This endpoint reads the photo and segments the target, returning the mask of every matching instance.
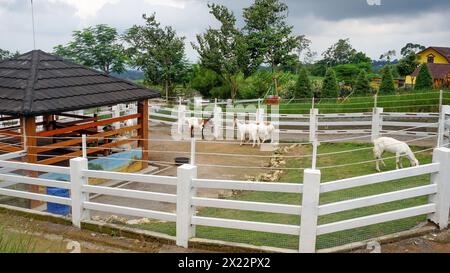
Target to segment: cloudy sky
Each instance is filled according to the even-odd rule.
[[[313,50],[321,53],[334,42],[341,38],[349,38],[354,47],[365,52],[374,59],[378,59],[381,53],[391,49],[399,50],[408,42],[420,43],[427,46],[450,46],[450,31],[448,17],[450,13],[450,1],[446,0],[284,0],[290,7],[289,21],[294,27],[295,34],[304,34],[313,41]],[[194,41],[196,34],[204,31],[207,27],[216,25],[206,6],[208,2],[221,3],[231,8],[242,23],[242,8],[249,6],[253,0],[34,0],[36,19],[37,47],[50,52],[55,45],[67,43],[73,30],[100,23],[112,25],[122,32],[133,25],[142,23],[141,14],[156,12],[158,20],[164,25],[171,25],[182,35],[186,37],[188,58],[193,61],[197,60],[197,55],[190,45],[190,41]],[[0,48],[10,50],[28,51],[32,49],[32,36],[30,0],[0,0]]]

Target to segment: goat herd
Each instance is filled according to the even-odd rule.
[[[376,160],[376,170],[380,173],[380,163],[384,166],[386,166],[381,156],[387,151],[395,154],[396,162],[396,169],[403,168],[401,157],[405,156],[408,158],[412,167],[419,165],[419,162],[410,148],[407,143],[398,140],[390,137],[380,137],[373,141],[374,146],[373,153]],[[260,146],[260,145],[270,139],[273,143],[273,134],[275,131],[275,126],[269,122],[261,122],[251,121],[247,122],[234,118],[233,128],[237,128],[237,129],[241,147],[244,143],[252,142],[252,147]],[[191,137],[194,137],[194,129],[200,129],[202,134],[202,139],[204,139],[204,131],[205,127],[213,117],[212,115],[210,118],[204,119],[200,119],[195,117],[187,118],[186,121],[190,129]],[[248,134],[248,142],[246,137]]]

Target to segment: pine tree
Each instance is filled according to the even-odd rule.
[[[295,91],[295,96],[298,98],[309,98],[313,96],[312,87],[308,74],[307,70],[303,67],[300,71],[296,84]]]
[[[336,75],[333,69],[329,68],[327,71],[324,79],[323,84],[321,95],[324,98],[337,98],[339,94],[339,86],[337,82]]]
[[[433,80],[427,65],[422,65],[420,69],[419,73],[416,80],[415,89],[416,90],[432,89],[433,87]]]
[[[369,79],[368,79],[366,71],[363,69],[362,69],[359,74],[357,78],[354,90],[354,94],[357,95],[365,95],[369,93],[370,91],[370,86]]]
[[[396,90],[395,87],[393,78],[392,73],[389,67],[385,67],[385,69],[383,69],[382,80],[380,87],[380,94],[390,94],[395,93]]]

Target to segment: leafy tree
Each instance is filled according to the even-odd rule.
[[[417,67],[418,63],[416,54],[412,53],[402,58],[396,66],[396,68],[400,76],[404,77],[408,75],[412,74]]]
[[[379,91],[380,91],[381,94],[391,94],[395,93],[395,87],[393,78],[392,73],[390,67],[389,68],[388,66],[384,68],[382,74],[382,79]]]
[[[21,54],[17,51],[14,53],[11,52],[7,50],[4,50],[0,49],[0,61],[11,58],[16,57],[20,55]]]
[[[300,98],[309,98],[313,96],[312,87],[308,74],[307,70],[303,67],[300,71],[296,84],[295,91],[295,97]]]
[[[155,14],[148,16],[144,14],[145,25],[141,26],[135,25],[126,32],[124,39],[130,46],[127,50],[132,65],[144,71],[146,82],[150,82],[156,84],[163,84],[167,101],[174,87],[174,83],[183,81],[184,77],[187,72],[188,63],[185,57],[185,50],[184,37],[179,37],[174,29],[171,26],[161,27],[159,22],[156,21]]]
[[[415,91],[416,90],[433,89],[433,80],[427,65],[425,65],[425,64],[421,66],[419,73],[416,79],[415,87]]]
[[[342,64],[334,67],[334,72],[336,73],[336,77],[338,82],[343,82],[347,85],[352,86],[355,84],[355,80],[359,74],[360,70],[361,70],[359,66],[356,64]]]
[[[229,87],[231,94],[231,98],[235,100],[238,90],[238,76],[242,73],[247,72],[251,74],[248,70],[248,54],[246,40],[243,34],[236,26],[236,19],[234,15],[229,9],[222,5],[212,4],[208,4],[210,12],[221,25],[219,29],[208,28],[205,33],[197,36],[197,44],[192,43],[193,48],[200,54],[200,62],[202,66],[216,72],[220,75]]]
[[[357,78],[356,83],[354,89],[354,94],[357,95],[365,95],[369,93],[370,89],[371,89],[369,80],[367,74],[365,70],[361,70]]]
[[[275,94],[278,95],[278,79],[275,73],[278,67],[283,65],[294,66],[299,58],[295,53],[299,45],[299,37],[292,36],[293,26],[287,25],[288,6],[278,0],[257,0],[249,7],[244,9],[243,15],[245,23],[244,30],[246,34],[249,46],[252,49],[250,55],[250,64],[258,66],[265,63],[271,67],[275,89]]]
[[[311,45],[312,43],[310,39],[309,39],[305,37],[307,36],[303,35],[298,36],[297,54],[299,59],[298,60],[299,64],[303,63],[307,64],[311,63],[313,58],[314,58],[317,53],[311,50]]]
[[[324,98],[337,98],[339,94],[340,89],[336,78],[336,75],[333,69],[329,68],[326,73],[323,83],[321,95]]]
[[[191,75],[190,84],[192,88],[200,92],[202,96],[207,97],[211,95],[211,91],[214,87],[219,86],[223,84],[221,77],[217,73],[212,70],[203,67],[197,64],[198,65],[193,65]]]
[[[324,58],[324,60],[328,67],[336,66],[337,65],[342,64],[346,64],[350,63],[357,53],[355,49],[354,50],[350,43],[348,39],[340,39],[340,40],[327,49],[322,55]],[[361,57],[361,55],[358,56]]]
[[[401,55],[405,57],[406,57],[413,54],[414,55],[418,53],[420,51],[425,50],[426,47],[422,45],[418,44],[408,43],[401,49]]]
[[[392,60],[396,55],[396,50],[388,50],[388,51],[382,54],[381,53],[380,60],[386,60],[388,64],[390,64]]]
[[[372,63],[372,59],[369,57],[363,52],[357,52],[351,56],[349,60],[349,63],[355,64],[359,64],[364,63],[370,64]]]
[[[55,54],[72,60],[80,64],[102,71],[108,75],[112,72],[121,73],[125,71],[126,57],[123,46],[120,42],[120,37],[116,29],[107,25],[101,24],[94,27],[89,27],[82,30],[73,32],[72,39],[66,46],[60,45],[57,46],[53,49]]]

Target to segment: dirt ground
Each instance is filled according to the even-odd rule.
[[[198,178],[237,180],[245,180],[266,171],[263,169],[257,169],[252,167],[267,167],[273,152],[263,152],[258,148],[253,148],[249,145],[240,146],[235,143],[216,143],[199,139],[196,145],[196,165],[198,165]],[[172,141],[170,134],[170,129],[167,125],[153,124],[149,125],[150,133],[150,140],[149,144],[150,160],[160,168],[154,174],[166,176],[176,176],[177,166],[173,163],[176,157],[190,157],[190,142],[184,142]],[[170,212],[175,212],[176,208],[174,204],[108,196],[99,196],[92,199],[94,202],[105,203],[116,205],[124,205],[138,208]],[[121,188],[175,194],[177,189],[173,186],[138,183],[124,181],[120,186]],[[222,190],[200,189],[197,196],[215,198],[230,195],[232,191]],[[234,156],[210,155],[201,153],[234,154],[268,156],[268,157]],[[240,168],[226,168],[201,165],[228,165],[237,166]],[[109,214],[94,211],[91,215],[106,218]],[[134,218],[125,216],[120,217],[129,218]]]

